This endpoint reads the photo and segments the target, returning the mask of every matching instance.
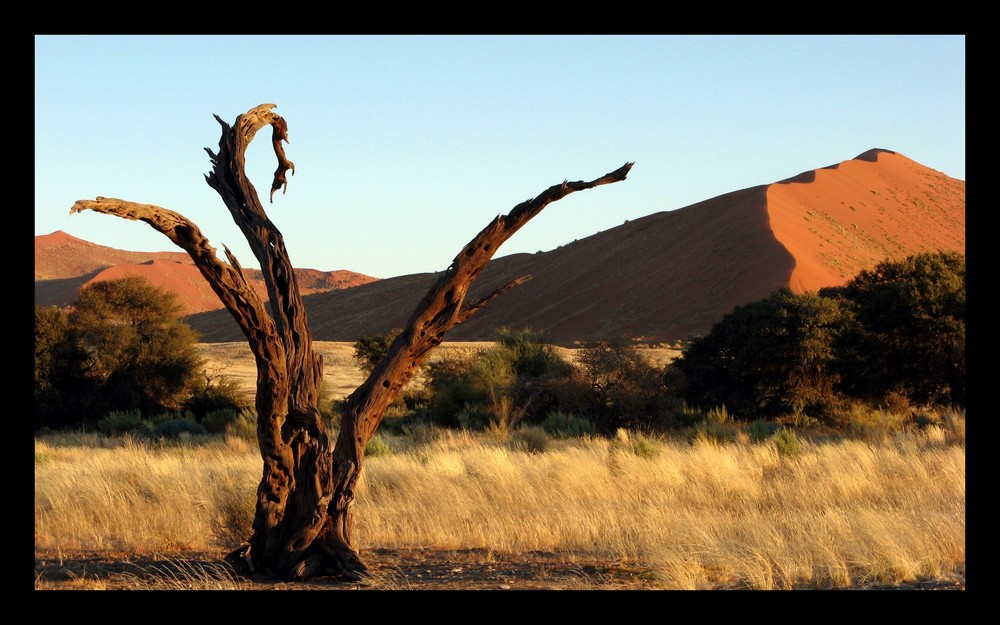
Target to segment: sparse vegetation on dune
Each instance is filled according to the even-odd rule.
[[[470,550],[480,562],[531,560],[541,551],[565,565],[598,560],[635,573],[647,589],[759,589],[889,587],[931,580],[965,578],[965,472],[964,415],[950,414],[931,423],[853,437],[796,435],[797,453],[787,453],[788,438],[754,432],[751,424],[736,425],[731,440],[692,436],[659,437],[623,431],[612,437],[547,438],[542,449],[526,447],[515,434],[416,427],[406,435],[381,435],[385,449],[369,458],[357,492],[356,542],[363,552],[431,553]],[[249,533],[260,460],[253,442],[236,436],[192,437],[171,443],[68,433],[38,437],[35,444],[35,552],[43,554],[102,553],[132,559],[159,557],[161,561],[120,575],[117,583],[94,579],[96,587],[239,588],[248,586],[221,566],[221,555]],[[414,570],[374,571],[369,588],[400,588],[423,570],[415,563]],[[60,587],[44,573],[57,564],[39,565],[37,588]],[[86,588],[85,576],[72,579]]]

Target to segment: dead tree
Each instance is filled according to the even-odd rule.
[[[69,213],[88,210],[146,222],[186,251],[246,335],[257,366],[256,400],[257,435],[264,471],[258,488],[252,534],[247,543],[227,558],[245,572],[300,580],[324,574],[357,580],[367,571],[351,541],[353,501],[367,443],[379,427],[385,411],[432,350],[442,342],[447,332],[499,295],[528,279],[520,278],[476,302],[466,302],[467,290],[503,242],[546,206],[574,192],[624,180],[633,163],[591,181],[562,182],[497,217],[467,244],[414,310],[404,331],[392,343],[386,356],[345,402],[345,413],[336,443],[332,446],[318,408],[323,359],[314,352],[306,312],[282,235],[264,210],[259,197],[245,173],[245,151],[259,129],[271,125],[273,147],[278,163],[269,195],[287,187],[285,173],[295,167],[285,156],[282,142],[287,142],[287,122],[271,110],[276,104],[262,104],[237,117],[232,127],[216,116],[222,128],[218,154],[207,148],[213,168],[205,180],[218,192],[261,265],[271,312],[247,281],[236,257],[225,247],[228,264],[221,261],[199,228],[182,214],[157,206],[101,197],[76,202]]]

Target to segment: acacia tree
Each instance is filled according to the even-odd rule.
[[[469,287],[503,243],[547,205],[571,193],[625,180],[632,162],[592,181],[562,182],[515,206],[507,215],[499,215],[465,246],[416,307],[405,326],[367,378],[345,401],[345,412],[335,445],[331,445],[318,408],[323,359],[314,351],[306,313],[282,235],[268,216],[245,171],[245,151],[259,129],[272,126],[272,144],[278,164],[269,195],[287,188],[286,173],[295,166],[285,155],[282,142],[287,142],[287,122],[271,110],[275,104],[262,104],[237,117],[232,127],[215,115],[222,128],[218,154],[207,148],[213,167],[205,180],[218,192],[260,263],[271,311],[249,284],[236,257],[225,247],[228,263],[223,263],[195,223],[178,213],[158,206],[105,197],[76,201],[69,214],[87,210],[146,222],[187,252],[246,336],[257,366],[257,435],[264,471],[258,487],[252,533],[247,543],[227,558],[245,572],[302,580],[319,575],[338,575],[346,579],[359,579],[367,571],[351,540],[352,504],[364,457],[365,445],[380,425],[384,412],[446,333],[502,293],[529,279],[523,276],[477,301],[466,302]]]
[[[709,333],[694,339],[674,365],[685,375],[687,400],[706,409],[724,406],[739,419],[746,420],[812,411],[824,412],[837,400],[833,388],[839,380],[834,371],[838,357],[836,343],[849,322],[837,301],[812,293],[796,294],[783,287],[764,299],[737,306],[714,325]]]
[[[93,421],[113,410],[125,411],[139,410],[147,414],[184,407],[191,397],[206,395],[212,386],[193,396],[201,363],[197,350],[197,334],[180,318],[180,305],[174,294],[156,287],[141,276],[127,276],[121,279],[94,282],[82,289],[67,309],[35,306],[35,408],[36,426],[70,426]]]

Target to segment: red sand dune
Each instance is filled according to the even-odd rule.
[[[114,280],[129,276],[138,276],[146,278],[153,285],[176,295],[185,315],[219,309],[221,305],[217,296],[192,262],[183,263],[159,260],[151,260],[142,264],[121,264],[110,267],[102,271],[86,283]]]
[[[140,264],[152,259],[165,260],[193,264],[186,252],[132,252],[94,244],[60,231],[47,235],[35,236],[34,267],[35,281],[79,278],[118,264]]]
[[[842,284],[859,272],[886,258],[938,250],[951,250],[965,253],[965,183],[945,176],[894,152],[875,149],[836,166],[807,173],[769,186],[767,196],[768,212],[775,237],[797,260],[789,282],[794,292],[814,291],[826,286]]]
[[[732,192],[678,210],[655,213],[545,253],[508,255],[490,263],[471,290],[470,298],[486,294],[520,275],[533,275],[533,279],[499,298],[449,334],[450,341],[490,340],[497,326],[530,327],[547,332],[551,342],[564,345],[609,338],[630,337],[656,343],[685,340],[704,333],[735,306],[764,298],[783,286],[798,292],[843,284],[861,270],[886,259],[942,249],[965,252],[965,184],[888,150],[870,150],[851,160],[776,183]],[[436,279],[435,274],[418,274],[304,298],[316,340],[347,341],[404,324],[414,306]],[[240,341],[235,322],[216,312],[189,318],[207,341]]]
[[[125,276],[138,275],[146,278],[154,285],[174,293],[177,297],[185,316],[215,310],[221,310],[221,303],[186,252],[129,252],[90,243],[61,231],[36,237],[35,248],[35,304],[64,306],[74,299],[82,287],[92,282],[118,279]],[[303,295],[350,287],[375,281],[372,277],[346,270],[326,272],[312,269],[297,269],[296,274]],[[246,268],[245,273],[263,299],[267,298],[266,290],[259,270]]]
[[[491,340],[497,326],[530,327],[547,332],[551,342],[566,345],[606,338],[630,337],[656,343],[684,340],[705,332],[735,306],[761,299],[784,286],[801,293],[844,283],[860,271],[888,258],[898,259],[919,252],[942,250],[965,252],[965,184],[889,150],[872,149],[850,160],[781,181],[729,193],[673,211],[658,212],[544,253],[511,255],[493,259],[471,290],[470,298],[481,296],[524,274],[534,278],[499,298],[448,335],[454,341]],[[404,325],[415,305],[437,278],[435,274],[412,274],[304,297],[315,340],[352,341],[366,334]],[[187,317],[206,342],[243,341],[242,333],[225,310],[214,310]],[[171,265],[153,262],[154,269]]]

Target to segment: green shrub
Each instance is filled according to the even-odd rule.
[[[853,402],[834,413],[832,417],[835,425],[847,435],[870,440],[883,440],[906,429],[912,421],[909,411],[899,413],[873,407],[862,402]]]
[[[655,426],[668,412],[668,396],[663,372],[651,362],[635,343],[622,339],[591,343],[578,352],[577,361],[581,369],[576,382],[579,395],[586,405],[578,407],[566,406],[569,410],[589,415],[601,433],[613,433],[619,428],[643,429]]]
[[[168,421],[185,420],[197,423],[197,420],[194,415],[190,410],[167,410],[165,411],[161,411],[151,418],[150,421],[155,428],[158,424],[163,423]]]
[[[94,414],[100,415],[108,412],[98,394],[98,382],[88,376],[89,355],[79,338],[79,330],[70,324],[68,311],[52,306],[46,307],[35,305],[35,330],[34,417],[36,430],[45,427],[61,429],[95,420]]]
[[[801,445],[797,436],[793,430],[786,428],[780,428],[771,437],[780,456],[788,458],[794,458],[800,455],[801,451]]]
[[[89,409],[97,410],[96,415],[79,414],[82,420],[115,410],[139,410],[144,414],[152,414],[158,410],[176,408],[182,405],[200,375],[202,360],[197,348],[197,334],[183,320],[180,314],[182,308],[174,294],[156,287],[143,277],[131,276],[116,280],[92,282],[82,289],[74,301],[67,320],[75,346],[88,354],[86,377],[91,383]]]
[[[623,428],[619,428],[616,432],[615,438],[611,441],[610,450],[612,453],[616,452],[624,452],[642,458],[651,459],[656,457],[659,453],[660,449],[655,440],[641,433],[630,432]]]
[[[724,405],[738,419],[771,418],[779,414],[821,409],[836,399],[834,388],[839,379],[835,371],[838,342],[852,319],[836,300],[821,297],[813,293],[795,294],[786,288],[775,292],[768,298],[738,306],[713,325],[709,333],[692,341],[674,364],[685,376],[685,400],[698,405]]]
[[[457,419],[459,426],[464,429],[479,431],[486,430],[496,419],[496,415],[483,405],[478,404],[466,404],[458,414]]]
[[[556,388],[561,380],[572,372],[572,366],[561,358],[553,348],[545,343],[543,334],[529,330],[515,330],[501,328],[496,331],[496,344],[470,357],[445,359],[428,364],[425,390],[420,399],[432,421],[438,425],[482,430],[493,422],[500,431],[513,432],[520,423],[535,423],[545,414],[557,406]]]
[[[255,409],[248,408],[241,411],[236,419],[227,425],[226,432],[226,436],[233,436],[244,440],[256,442],[257,438],[257,419]]]
[[[439,436],[439,431],[431,424],[426,422],[417,421],[403,425],[401,429],[401,434],[408,439],[412,446],[423,446],[434,442]]]
[[[428,417],[434,424],[449,427],[460,427],[458,416],[465,406],[475,403],[481,403],[486,398],[470,383],[470,371],[473,359],[467,358],[450,357],[430,362],[426,365],[426,387],[430,400],[428,407]]]
[[[966,387],[966,266],[964,254],[952,251],[915,254],[902,260],[886,260],[870,270],[863,271],[841,288],[820,290],[820,294],[843,298],[852,307],[858,321],[855,331],[846,337],[842,367],[843,387],[853,396],[875,402],[891,393],[896,393],[919,405],[928,404],[964,406]],[[885,409],[899,412],[901,407],[890,404]]]
[[[189,397],[183,402],[183,408],[204,422],[204,418],[210,413],[227,410],[237,413],[249,404],[244,396],[239,383],[236,379],[224,376],[211,376],[207,375],[194,386]]]
[[[719,406],[711,409],[706,414],[706,418],[708,422],[713,424],[722,425],[733,422],[733,418],[727,410],[725,405],[723,404]]]
[[[226,432],[232,423],[234,423],[240,416],[240,411],[232,408],[223,408],[225,409],[214,410],[208,413],[203,417],[201,423],[209,434],[221,434]]]
[[[153,434],[153,427],[151,422],[143,419],[139,410],[128,410],[124,411],[112,411],[98,421],[97,425],[100,432],[107,436],[122,436],[129,433],[134,436],[145,437]]]
[[[564,412],[558,410],[550,413],[542,423],[541,426],[544,431],[555,438],[577,438],[587,436],[592,436],[596,434],[596,428],[592,422],[587,418]]]
[[[365,446],[365,456],[370,457],[384,457],[393,454],[392,450],[382,437],[376,433],[368,441]]]
[[[192,420],[183,418],[163,421],[155,425],[153,429],[153,434],[155,438],[178,439],[183,438],[183,435],[192,436],[203,436],[207,434],[206,429],[200,424]]]
[[[512,437],[511,442],[512,447],[517,450],[525,451],[529,453],[544,453],[549,447],[551,440],[545,430],[538,426],[522,426],[515,431]]]
[[[640,433],[632,436],[632,448],[635,455],[641,458],[652,459],[659,455],[660,448],[654,439]]]
[[[354,360],[363,373],[370,374],[382,359],[387,355],[389,348],[393,342],[402,332],[402,328],[393,328],[386,332],[363,336],[354,343]]]
[[[682,402],[676,412],[676,420],[678,424],[684,427],[691,427],[705,420],[707,416],[703,411],[696,407],[690,405],[685,402]]]
[[[746,425],[746,431],[751,441],[755,443],[760,443],[771,437],[779,428],[778,424],[767,421],[758,419],[751,422]]]

